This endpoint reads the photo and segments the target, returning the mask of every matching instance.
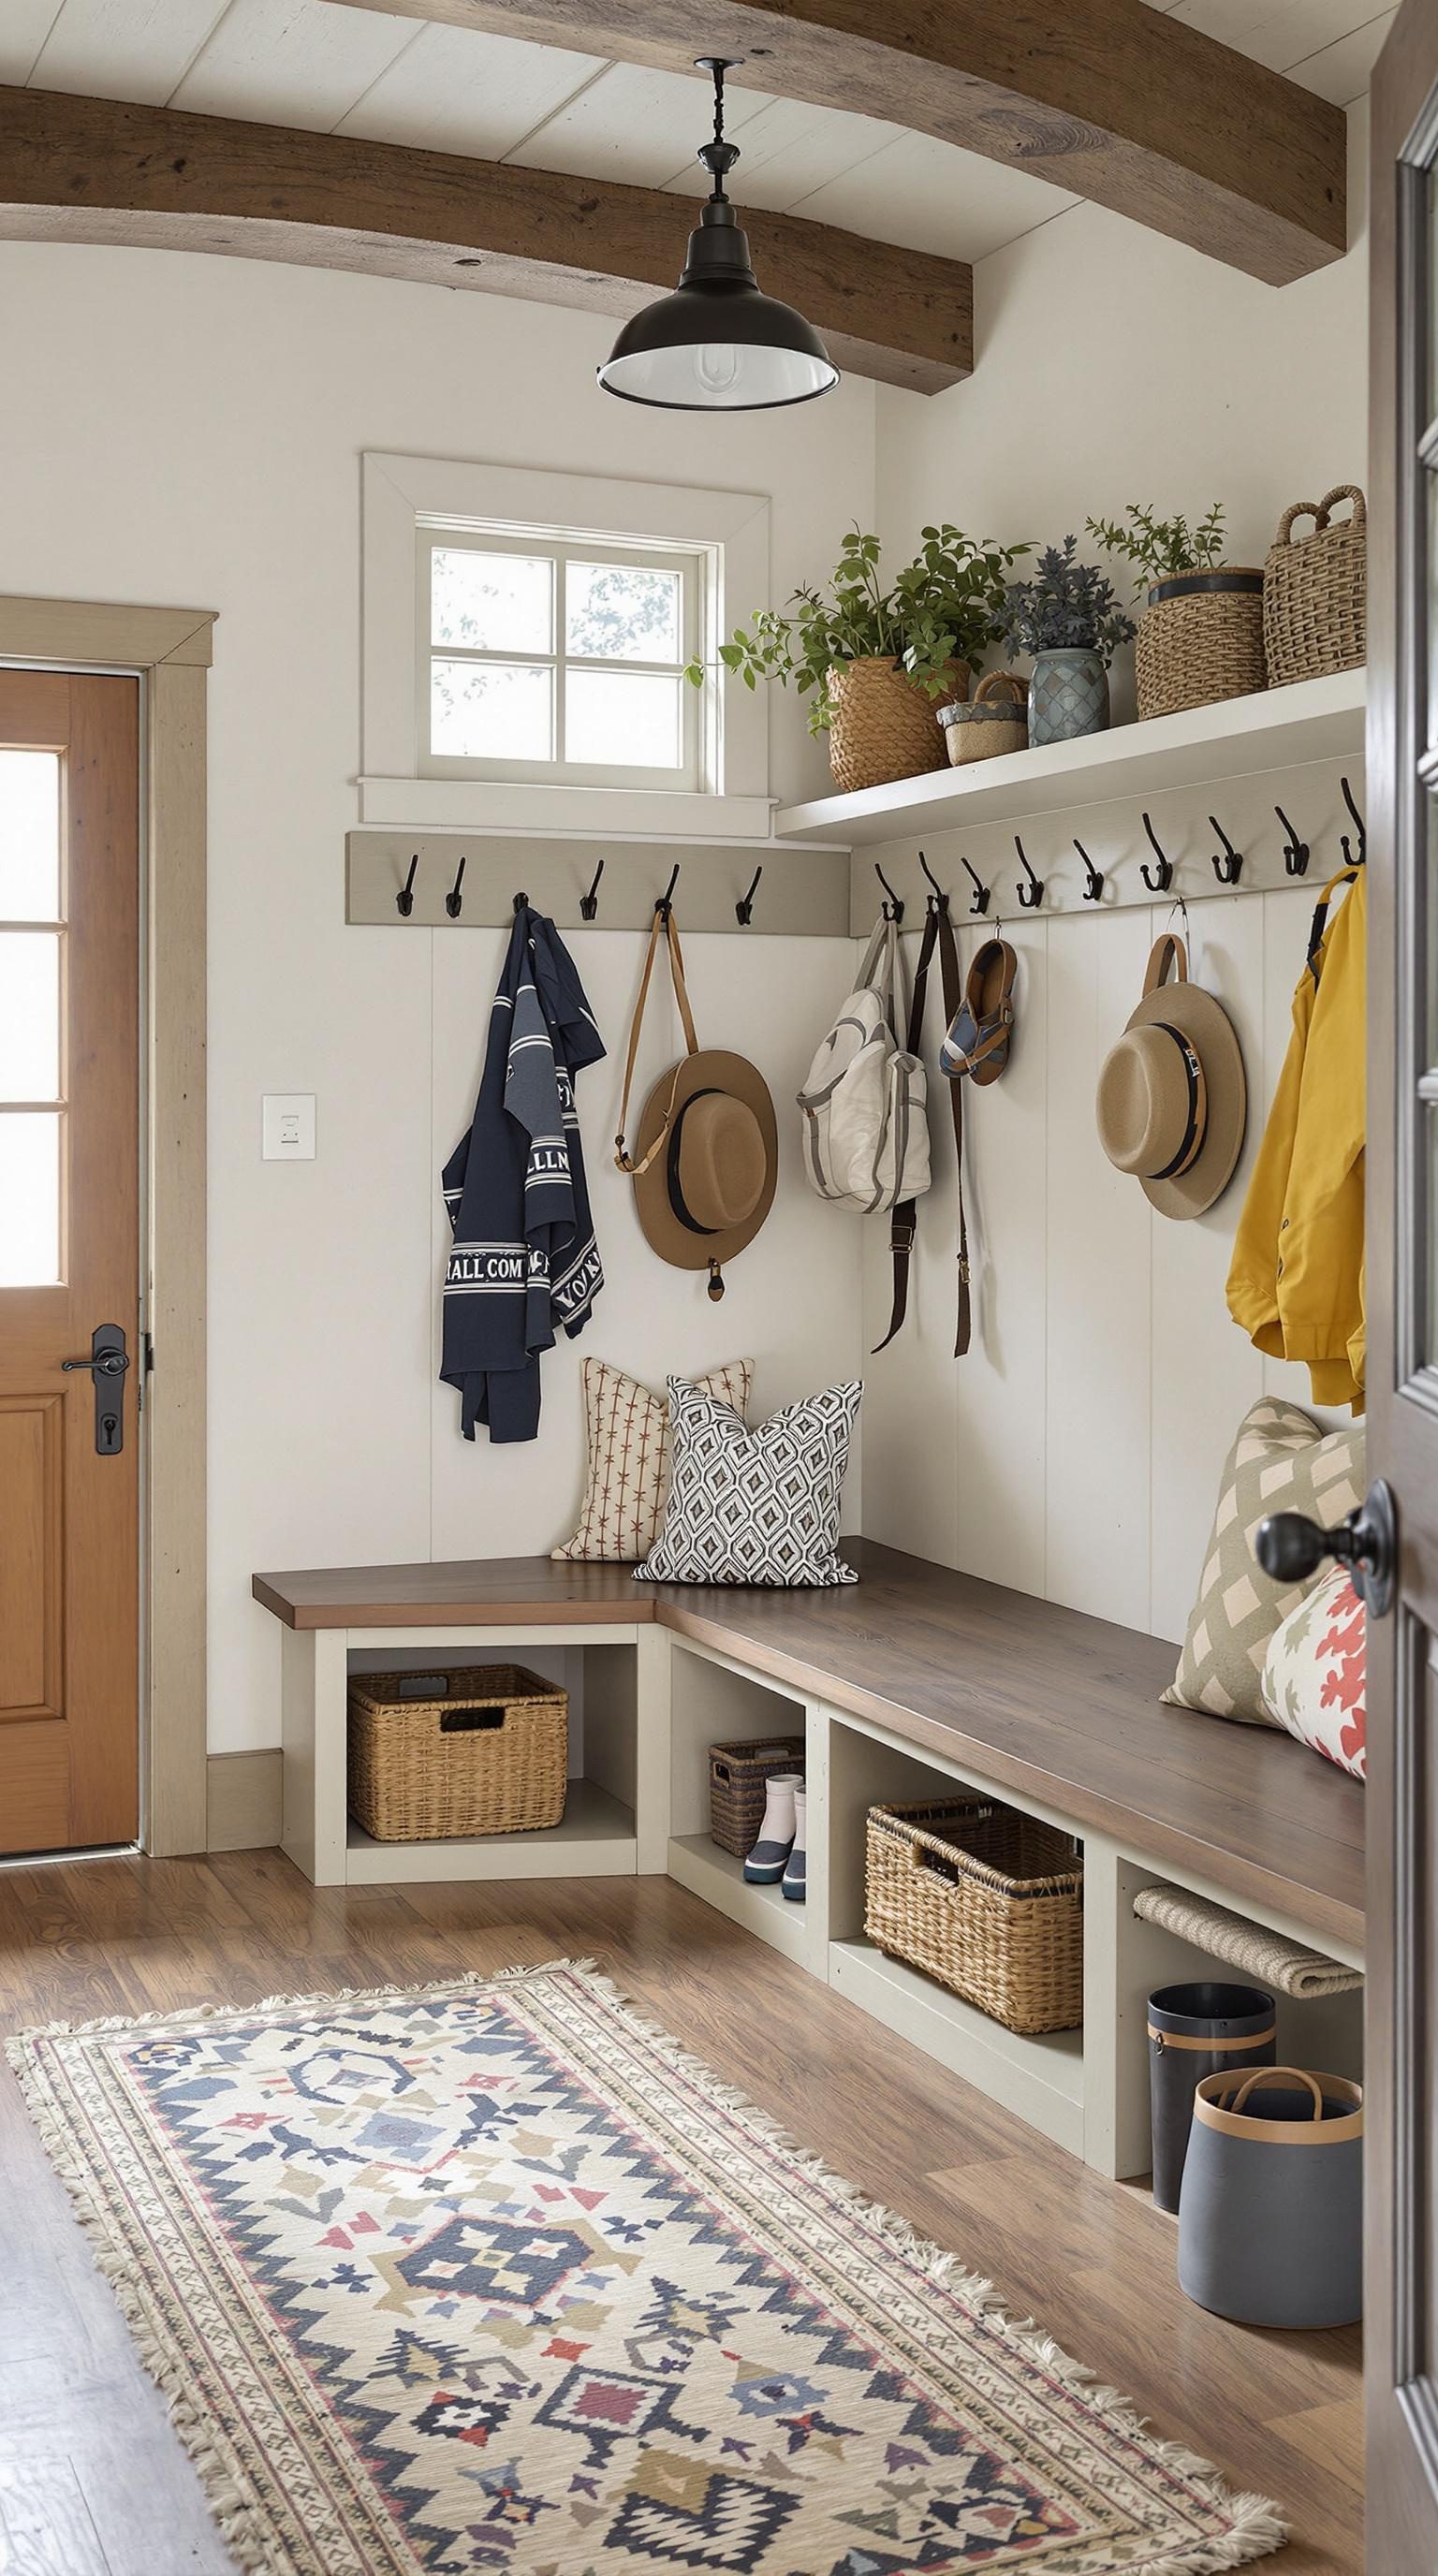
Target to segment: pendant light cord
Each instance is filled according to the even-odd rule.
[[[709,172],[712,180],[711,203],[726,202],[724,180],[740,156],[739,147],[726,140],[724,134],[724,76],[728,69],[737,67],[739,58],[700,57],[697,66],[711,72],[715,94],[713,140],[701,148],[697,156]]]

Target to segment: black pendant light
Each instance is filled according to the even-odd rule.
[[[794,309],[760,292],[751,266],[748,243],[724,190],[724,179],[739,157],[739,149],[723,137],[723,80],[734,59],[702,57],[697,66],[712,73],[715,89],[714,139],[697,153],[713,180],[713,191],[690,238],[687,261],[677,291],[652,303],[625,324],[597,375],[603,389],[629,400],[667,408],[722,411],[776,407],[809,400],[831,389],[840,379],[820,336]]]

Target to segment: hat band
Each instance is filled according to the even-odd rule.
[[[691,1092],[683,1103],[671,1127],[667,1156],[667,1184],[671,1208],[680,1223],[693,1233],[703,1236],[711,1236],[721,1232],[723,1228],[704,1226],[689,1210],[683,1196],[679,1159],[683,1121],[688,1110],[697,1100],[717,1095],[719,1086],[709,1086],[704,1090]]]
[[[1187,1087],[1187,1107],[1185,1129],[1177,1153],[1163,1169],[1145,1176],[1154,1182],[1180,1177],[1191,1167],[1202,1147],[1206,1122],[1206,1091],[1201,1062],[1194,1048],[1180,1030],[1165,1022],[1156,1021],[1151,1024],[1167,1033],[1178,1047],[1183,1064]]]

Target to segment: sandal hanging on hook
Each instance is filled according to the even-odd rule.
[[[905,908],[904,904],[889,884],[879,864],[875,862],[875,873],[887,899],[882,905],[883,917],[897,926],[902,924]]]
[[[1211,814],[1208,818],[1212,829],[1222,845],[1221,852],[1213,854],[1211,862],[1217,882],[1225,888],[1235,888],[1239,883],[1244,862],[1243,854],[1236,849],[1215,817]]]
[[[598,906],[598,891],[605,869],[605,860],[601,856],[588,892],[581,897],[579,907],[582,920],[590,924],[597,918]]]
[[[1096,869],[1084,845],[1074,835],[1074,846],[1083,861],[1086,874],[1081,899],[1086,903],[1098,902],[1102,896],[1105,880],[1104,873]]]
[[[1027,910],[1037,910],[1042,904],[1045,890],[1044,881],[1038,878],[1027,857],[1020,838],[1016,833],[1014,837],[1015,847],[1025,872],[1026,882],[1021,881],[1017,887],[1017,895],[1020,906]]]
[[[991,891],[974,870],[967,858],[961,855],[961,864],[970,878],[974,891],[970,906],[970,915],[979,916],[987,914],[991,898]]]
[[[763,868],[761,863],[755,870],[754,875],[746,893],[735,904],[736,918],[740,926],[751,926],[755,895],[763,873]]]
[[[1310,846],[1301,839],[1292,821],[1280,805],[1275,805],[1274,810],[1287,835],[1283,848],[1284,865],[1287,876],[1294,879],[1300,879],[1306,876],[1311,855]]]
[[[1153,828],[1149,814],[1146,810],[1142,816],[1143,828],[1158,862],[1157,875],[1152,871],[1147,862],[1142,864],[1141,873],[1144,884],[1152,894],[1165,893],[1172,887],[1174,873],[1173,866],[1162,850]]]

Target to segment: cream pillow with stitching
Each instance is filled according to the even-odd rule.
[[[1263,1574],[1252,1549],[1259,1522],[1273,1513],[1299,1512],[1328,1527],[1358,1506],[1365,1488],[1365,1445],[1362,1425],[1325,1435],[1304,1411],[1277,1398],[1262,1398],[1245,1416],[1227,1461],[1199,1587],[1174,1682],[1162,1695],[1164,1702],[1247,1724],[1276,1725],[1261,1695],[1264,1662],[1273,1633],[1302,1600],[1310,1585],[1281,1586]]]
[[[582,1377],[588,1461],[586,1488],[574,1537],[551,1551],[554,1559],[634,1563],[646,1557],[656,1541],[669,1486],[671,1457],[668,1401],[614,1366],[592,1357],[584,1359]],[[752,1385],[753,1361],[742,1359],[693,1381],[700,1389],[746,1416]]]

